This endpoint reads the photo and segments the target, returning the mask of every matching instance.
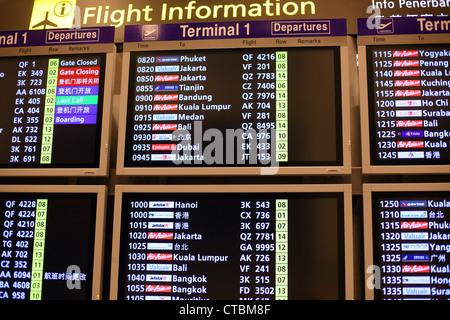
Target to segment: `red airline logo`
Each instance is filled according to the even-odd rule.
[[[419,60],[394,60],[393,63],[394,67],[414,67],[419,66]]]
[[[420,76],[420,70],[395,70],[394,73],[394,77],[405,77]]]
[[[423,121],[421,120],[401,120],[396,122],[397,127],[422,127],[423,125]]]
[[[152,150],[155,151],[163,151],[172,150],[176,150],[176,144],[153,144],[152,146]]]
[[[421,90],[395,90],[395,96],[398,97],[406,97],[417,96],[421,96]]]
[[[178,94],[165,94],[161,95],[157,94],[158,95],[154,95],[154,101],[173,101],[178,100]]]
[[[172,257],[173,255],[169,253],[147,253],[147,260],[172,260]]]
[[[430,266],[426,265],[404,265],[402,268],[402,272],[405,273],[429,273],[430,271]]]
[[[161,240],[169,239],[173,239],[173,233],[171,232],[148,232],[148,239]]]
[[[428,229],[428,223],[426,222],[410,221],[408,222],[402,222],[401,225],[401,229]]]
[[[416,86],[420,86],[420,80],[396,80],[394,83],[395,87],[403,87]]]
[[[146,285],[146,292],[171,292],[171,286],[169,285]]]
[[[158,82],[175,81],[179,81],[179,75],[158,75],[155,77],[155,81]]]
[[[394,51],[393,53],[393,57],[418,57],[419,53],[418,50],[402,50],[400,51]]]
[[[178,110],[178,104],[156,104],[153,106],[153,110],[156,111],[169,111]]]
[[[153,124],[152,129],[156,131],[172,130],[176,130],[177,128],[177,124]]]
[[[424,146],[424,142],[422,141],[398,141],[397,146],[399,148],[423,148]]]

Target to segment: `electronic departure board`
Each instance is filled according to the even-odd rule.
[[[370,276],[367,282],[366,292],[367,298],[382,299],[419,299],[448,300],[450,296],[450,269],[449,265],[450,249],[450,184],[399,184],[391,185],[364,185],[365,216],[366,268],[366,276]]]
[[[351,187],[346,185],[256,186],[196,186],[116,186],[111,281],[111,299],[142,300],[264,300],[330,299],[350,299],[353,294],[352,266]]]
[[[392,37],[391,42],[383,46],[383,40],[375,41],[376,37],[371,37],[364,42],[365,46],[365,56],[363,60],[363,71],[361,75],[367,83],[362,92],[368,92],[361,95],[367,105],[367,113],[363,120],[366,145],[364,154],[365,160],[365,171],[376,172],[447,173],[450,162],[450,108],[449,104],[450,90],[449,56],[448,31],[442,38],[437,35],[414,36],[413,42],[398,40],[399,35],[384,35],[382,39]],[[420,23],[420,19],[413,19],[412,23]]]
[[[0,186],[1,257],[0,262],[0,299],[13,300],[88,300],[101,298],[104,225],[106,186],[47,186]]]
[[[172,41],[158,41],[158,45],[148,42],[125,42],[123,76],[123,105],[119,135],[118,174],[226,174],[230,173],[259,174],[262,166],[270,173],[286,173],[325,174],[348,173],[349,136],[343,126],[348,124],[349,90],[348,37],[322,38],[319,34],[314,40],[308,39],[300,43],[298,39],[267,39],[221,40],[223,46],[212,40],[185,41],[175,49]],[[190,34],[183,26],[179,26],[182,33]]]
[[[3,115],[0,120],[0,144],[4,146],[0,152],[0,175],[107,175],[108,148],[113,58],[114,44],[84,43],[80,40],[74,44],[68,45],[64,42],[50,45],[13,48],[0,48],[0,83],[2,98],[0,105]],[[60,37],[73,34],[74,29],[59,33]],[[43,35],[30,32],[29,37]],[[47,42],[50,36],[45,34]]]

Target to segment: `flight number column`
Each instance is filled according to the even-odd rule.
[[[274,267],[275,235],[273,221],[273,203],[270,201],[241,201],[241,228],[240,238],[242,242],[240,243],[241,257],[239,262],[240,280],[239,295],[241,300],[253,299],[264,300],[273,299],[275,294],[273,265]]]

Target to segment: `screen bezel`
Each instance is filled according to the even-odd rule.
[[[97,195],[94,242],[93,255],[93,268],[91,288],[92,287],[91,300],[101,300],[103,292],[103,276],[104,254],[105,238],[107,195],[107,187],[100,185],[0,185],[0,193],[37,193],[58,194],[80,194],[84,193],[95,194]]]
[[[91,176],[98,177],[105,177],[109,175],[110,149],[110,137],[112,114],[113,84],[115,64],[116,48],[114,44],[85,44],[89,47],[89,51],[75,52],[70,51],[69,46],[63,45],[58,46],[57,55],[71,55],[103,53],[106,54],[103,95],[103,102],[99,150],[96,150],[99,156],[98,161],[98,166],[90,168],[77,167],[57,168],[0,168],[0,177],[11,177],[15,176],[22,177],[30,177],[28,176],[43,177]],[[41,46],[37,47],[0,48],[0,57],[19,57],[52,55],[49,54],[49,49],[54,47]]]
[[[369,184],[363,184],[363,228],[364,250],[364,272],[365,300],[375,300],[375,290],[368,287],[368,282],[373,280],[370,278],[373,276],[372,272],[367,272],[368,268],[374,264],[374,256],[373,245],[374,241],[373,236],[373,222],[372,218],[373,214],[372,198],[372,194],[378,192],[435,192],[450,191],[450,183],[377,183],[373,184],[367,183]]]
[[[366,55],[367,53],[366,46],[405,45],[440,44],[448,44],[448,35],[430,34],[422,35],[419,43],[417,35],[392,35],[390,36],[382,35],[383,41],[378,43],[373,39],[379,37],[367,36],[360,36],[357,41],[358,45],[358,53],[360,92],[360,112],[361,134],[362,170],[362,174],[450,174],[450,165],[375,165],[371,163],[371,141],[368,88],[367,73],[368,68]]]
[[[344,272],[345,299],[348,300],[354,299],[353,250],[353,233],[352,210],[352,186],[349,184],[312,184],[308,185],[188,185],[116,185],[115,193],[112,243],[111,266],[110,293],[110,300],[118,300],[119,271],[121,227],[122,223],[122,195],[125,193],[177,193],[181,194],[186,193],[219,193],[240,193],[244,194],[265,193],[325,193],[336,192],[343,193],[344,211],[344,219],[343,223],[344,233],[344,264],[343,268]]]
[[[340,46],[341,92],[341,125],[342,149],[337,152],[342,154],[342,166],[293,166],[261,167],[255,166],[247,167],[235,166],[231,167],[221,166],[210,167],[206,166],[198,167],[126,167],[124,163],[126,138],[127,114],[128,96],[130,69],[130,52],[144,51],[181,50],[214,49],[238,49],[247,48],[240,39],[220,40],[194,40],[184,41],[182,47],[177,41],[156,41],[149,43],[124,43],[120,105],[125,107],[120,108],[116,175],[160,175],[167,176],[214,175],[218,176],[229,175],[294,175],[298,174],[307,175],[342,175],[351,174],[351,150],[350,107],[352,99],[352,84],[357,83],[353,76],[356,72],[356,45],[350,37],[320,37],[320,44],[300,44],[299,38],[276,38],[287,42],[282,46],[276,44],[275,39],[267,38],[258,38],[257,43],[251,47],[258,48],[318,47],[325,46]],[[351,72],[355,67],[355,73]]]

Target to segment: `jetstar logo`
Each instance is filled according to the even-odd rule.
[[[401,229],[428,229],[428,222],[409,221],[407,222],[402,222],[401,225]]]
[[[424,146],[424,142],[422,141],[398,141],[397,146],[399,148],[423,148]]]
[[[421,96],[421,90],[395,90],[395,96],[398,97],[404,97],[417,96]]]
[[[172,130],[176,130],[177,128],[177,124],[153,124],[152,129],[156,131]]]
[[[393,66],[396,67],[414,67],[419,66],[419,60],[394,60],[393,62]]]
[[[169,285],[146,285],[146,292],[170,292],[172,291],[172,287]]]
[[[173,256],[172,254],[166,253],[147,253],[147,260],[162,260],[167,261],[172,260]]]
[[[397,127],[422,127],[423,125],[423,121],[421,120],[399,120],[401,121],[397,121],[396,124]]]
[[[175,81],[179,81],[180,76],[178,75],[157,75],[155,78],[155,82],[164,82]]]
[[[404,265],[402,268],[402,272],[405,273],[429,273],[430,271],[430,266],[426,265]]]
[[[405,87],[416,86],[420,86],[420,80],[397,80],[394,82],[394,86],[397,87]]]
[[[419,54],[418,50],[403,50],[397,51],[397,50],[393,52],[393,57],[418,57],[419,55]]]
[[[178,100],[178,94],[166,94],[160,95],[156,94],[158,95],[154,95],[154,101],[173,101]]]
[[[395,70],[394,73],[394,77],[407,77],[420,76],[420,70]]]

